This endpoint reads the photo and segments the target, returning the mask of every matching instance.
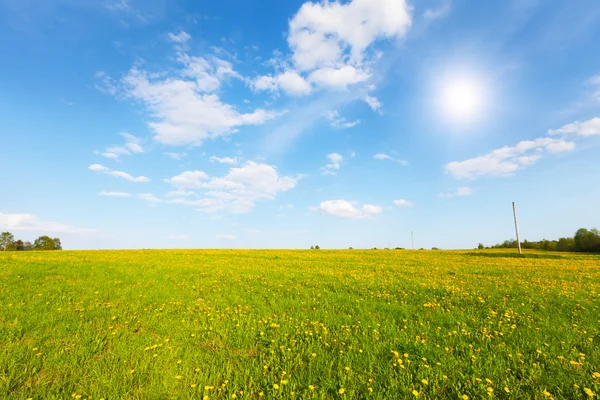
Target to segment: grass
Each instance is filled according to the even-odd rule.
[[[569,255],[514,257],[508,252],[384,251],[337,251],[152,250],[146,251],[81,251],[0,253],[0,397],[11,399],[120,399],[261,398],[336,399],[472,399],[487,398],[510,399],[538,398],[585,399],[600,392],[600,256]]]

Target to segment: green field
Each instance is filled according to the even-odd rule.
[[[418,399],[539,398],[584,399],[600,393],[600,256],[535,252],[518,258],[513,252],[393,251],[328,251],[158,250],[154,251],[91,251],[13,252],[0,254],[0,399],[112,399],[271,398]]]

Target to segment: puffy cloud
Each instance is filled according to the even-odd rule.
[[[353,127],[357,125],[362,121],[358,120],[352,121],[347,121],[343,116],[342,118],[337,110],[335,111],[329,111],[325,114],[330,121],[330,126],[337,129],[345,129]]]
[[[197,189],[202,187],[202,182],[209,179],[208,175],[202,171],[186,171],[165,181],[174,186],[180,190],[185,189]]]
[[[234,157],[226,157],[220,158],[215,156],[211,156],[210,159],[211,162],[216,162],[226,164],[234,165],[238,163],[238,159]]]
[[[258,201],[274,199],[278,193],[292,189],[297,183],[300,177],[284,176],[279,176],[275,168],[269,165],[248,161],[243,166],[231,168],[224,177],[210,177],[202,171],[187,171],[166,181],[180,190],[190,189],[204,191],[199,198],[193,199],[177,197],[169,202],[193,206],[203,211],[214,211],[225,210],[237,213],[245,213],[251,211]]]
[[[99,164],[93,164],[88,167],[89,170],[99,173],[101,173],[121,178],[129,181],[138,183],[141,182],[150,182],[150,179],[144,176],[135,177],[125,172],[110,169],[110,168],[103,166]]]
[[[264,76],[259,76],[252,81],[251,86],[257,91],[275,91],[282,90],[292,96],[308,95],[312,92],[312,88],[311,84],[295,71],[291,70],[287,70],[282,73],[275,76],[268,75]]]
[[[116,197],[131,197],[131,194],[124,192],[112,192],[102,191],[97,194],[101,196]]]
[[[398,200],[394,200],[393,203],[397,206],[403,208],[412,208],[414,207],[414,203],[411,202],[404,199],[400,199]]]
[[[459,197],[468,196],[472,194],[472,189],[469,187],[463,186],[465,187],[458,187],[454,192],[448,193],[441,193],[437,196],[439,197],[448,198]]]
[[[98,89],[109,94],[138,101],[144,106],[151,118],[148,126],[153,131],[155,140],[163,144],[172,145],[199,145],[205,140],[234,133],[238,127],[246,125],[258,125],[277,116],[276,112],[257,109],[249,113],[241,113],[233,105],[222,102],[216,91],[220,89],[222,82],[229,78],[244,79],[233,68],[231,63],[213,56],[204,58],[191,56],[182,50],[181,46],[176,46],[177,52],[176,60],[182,66],[178,71],[167,73],[150,73],[137,66],[132,67],[122,80],[117,84],[103,72],[96,75]],[[171,40],[179,41],[188,40],[187,35],[170,35]],[[137,147],[130,145],[125,149],[136,152]]]
[[[410,9],[404,0],[354,0],[345,3],[325,1],[304,3],[290,21],[287,40],[291,55],[291,64],[277,56],[271,63],[277,70],[285,72],[274,75],[261,76],[252,81],[252,86],[257,90],[276,90],[281,89],[292,95],[305,95],[311,93],[314,88],[341,90],[369,79],[372,75],[370,67],[375,57],[367,50],[376,40],[402,37],[411,25]],[[379,108],[378,101],[369,97],[371,107]]]
[[[14,214],[0,213],[0,228],[7,230],[16,230],[41,232],[50,233],[70,233],[75,234],[89,232],[93,231],[89,229],[80,228],[60,223],[40,221],[37,217],[31,214]]]
[[[408,161],[400,159],[398,159],[383,153],[378,153],[373,156],[373,157],[378,160],[386,160],[395,162],[403,166],[407,166],[409,163]]]
[[[445,168],[447,172],[457,179],[473,179],[483,176],[491,176],[500,177],[509,176],[513,174],[517,171],[533,164],[547,154],[551,154],[573,150],[575,146],[574,142],[569,142],[562,139],[556,139],[547,137],[530,140],[521,141],[514,146],[505,146],[499,149],[494,150],[485,155],[458,162],[453,162],[446,164]]]
[[[330,153],[325,156],[329,159],[330,163],[321,168],[322,174],[325,175],[336,175],[338,170],[340,169],[341,163],[342,162],[344,158],[341,154],[337,153]]]
[[[561,134],[566,135],[573,135],[577,136],[586,137],[597,135],[600,135],[600,118],[598,117],[582,122],[576,121],[554,130],[551,129],[547,132],[551,135],[557,135]]]
[[[336,67],[343,63],[344,56],[352,63],[360,64],[365,58],[365,50],[377,39],[402,37],[411,25],[410,9],[404,0],[354,0],[344,4],[337,2],[325,2],[319,3],[305,2],[289,24],[288,44],[293,53],[292,59],[297,68],[301,70],[310,70],[322,67]]]
[[[319,206],[311,208],[311,211],[326,214],[340,218],[357,219],[364,219],[371,218],[371,216],[383,213],[382,212],[382,207],[376,205],[364,204],[362,208],[357,208],[350,202],[343,200],[331,200],[327,201],[321,202]]]

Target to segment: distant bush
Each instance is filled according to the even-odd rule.
[[[574,237],[564,237],[557,240],[548,240],[544,239],[538,242],[525,240],[520,244],[523,249],[528,249],[552,251],[567,252],[600,252],[600,231],[597,229],[589,229],[581,228],[575,233]],[[518,248],[517,240],[511,239],[499,244],[490,247],[492,248]],[[481,249],[483,245],[480,243],[477,249]]]

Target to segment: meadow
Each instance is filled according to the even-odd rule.
[[[446,251],[358,250],[336,251],[149,250],[145,251],[94,251],[8,252],[0,255],[0,398],[13,399],[330,399],[587,399],[600,394],[600,256],[533,252],[520,257],[510,251]]]

